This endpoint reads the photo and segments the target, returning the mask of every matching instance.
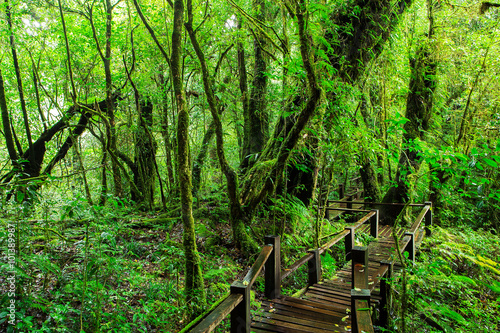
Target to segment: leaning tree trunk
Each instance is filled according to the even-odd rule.
[[[343,82],[353,84],[357,82],[369,62],[374,60],[382,52],[383,47],[391,32],[398,22],[402,14],[412,2],[412,0],[400,0],[395,4],[391,1],[356,0],[353,4],[345,9],[336,11],[330,15],[332,23],[325,33],[325,40],[329,42],[329,47],[325,51],[336,74]],[[294,156],[296,163],[302,164],[307,167],[293,171],[292,183],[304,188],[314,188],[314,174],[317,169],[315,162],[318,158],[305,153],[302,157],[298,155]],[[309,202],[313,195],[314,191],[308,191],[301,194],[303,202]],[[309,151],[314,152],[317,145],[313,142],[307,143],[310,147]],[[355,14],[348,8],[359,7],[362,12]],[[333,94],[327,97],[332,101],[337,98]],[[272,145],[279,144],[280,140],[276,140],[276,143],[267,143]],[[347,26],[353,29],[338,29]],[[288,134],[287,130],[281,133]]]
[[[241,204],[237,173],[229,164],[225,155],[222,123],[220,115],[218,111],[220,108],[214,94],[214,90],[211,82],[211,78],[209,73],[204,54],[198,41],[193,26],[193,17],[191,0],[187,0],[188,20],[186,24],[186,28],[192,44],[201,66],[203,82],[205,93],[210,109],[215,126],[217,153],[221,169],[226,178],[228,195],[230,203],[230,210],[233,235],[237,247],[241,249],[247,254],[255,252],[258,248],[256,244],[248,234],[245,227],[245,221],[248,221],[249,216],[243,212],[243,208]]]

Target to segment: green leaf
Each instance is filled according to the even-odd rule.
[[[440,306],[442,307],[437,307],[437,308],[440,312],[443,315],[458,322],[464,322],[465,320],[460,314],[453,310],[452,310],[445,306]]]
[[[494,161],[488,158],[483,158],[483,161],[488,165],[492,167],[496,167],[494,168],[498,167],[497,163]]]

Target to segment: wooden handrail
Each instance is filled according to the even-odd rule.
[[[403,203],[388,203],[374,202],[356,201],[352,201],[353,204],[361,204],[371,206],[382,206],[386,205],[391,206],[403,206],[407,204]],[[328,203],[344,203],[347,201],[339,200],[328,200]],[[414,207],[423,207],[427,205],[425,204],[410,204],[407,206]]]
[[[305,255],[298,260],[287,269],[283,270],[281,273],[281,277],[282,281],[284,279],[294,272],[304,264],[306,263],[313,258],[313,254],[309,253]]]
[[[235,307],[243,301],[243,295],[239,294],[230,294],[227,298],[197,325],[189,332],[194,333],[205,333],[210,332],[224,319],[228,316]]]
[[[335,207],[327,207],[324,209],[329,210],[339,211],[350,212],[354,212],[352,213],[361,212],[369,212],[372,210],[358,209],[353,208]],[[324,207],[319,207],[322,208]]]
[[[389,270],[390,269],[390,265],[388,264],[381,263],[379,270],[376,272],[373,278],[372,282],[373,282],[370,286],[370,291],[373,291],[376,287],[378,284]]]
[[[331,247],[343,239],[350,234],[351,230],[354,231],[360,227],[378,213],[375,211],[368,211],[369,213],[361,218],[355,223],[339,233],[336,237],[327,242],[318,249],[320,255],[322,254]],[[313,254],[309,253],[299,259],[291,265],[288,269],[282,270],[281,275],[281,279],[284,279],[294,272],[304,264],[308,262],[313,258]]]
[[[251,287],[255,281],[255,280],[261,271],[270,255],[272,253],[273,247],[272,245],[265,245],[262,249],[260,254],[259,256],[253,265],[247,273],[243,280],[245,284],[246,283]]]
[[[345,229],[344,230],[340,232],[337,236],[326,243],[322,246],[321,245],[320,252],[321,254],[337,243],[344,238],[346,238],[344,237],[350,233],[350,231]]]
[[[233,282],[230,287],[230,295],[216,307],[200,322],[188,332],[205,333],[210,332],[226,317],[231,313],[231,332],[250,332],[250,290],[256,279],[270,258],[279,257],[279,253],[280,245],[279,236],[266,236],[266,243],[271,243],[263,247],[255,262],[242,280]],[[272,286],[273,292],[279,294],[280,290],[279,286]],[[280,265],[280,261],[275,258],[273,264]],[[266,276],[266,289],[268,289],[268,280]],[[271,271],[266,269],[266,275]]]
[[[415,232],[420,226],[420,225],[424,219],[424,218],[431,207],[430,205],[425,205],[421,212],[420,213],[417,217],[415,221],[409,231],[411,232]]]

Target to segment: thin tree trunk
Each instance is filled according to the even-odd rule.
[[[162,72],[159,76],[160,84],[161,87],[159,88],[163,90],[163,103],[162,128],[162,132],[164,143],[166,158],[167,171],[167,175],[169,182],[169,188],[172,189],[175,183],[174,170],[172,159],[171,148],[172,147],[169,128],[169,116],[168,95],[167,83]]]
[[[112,17],[113,7],[110,0],[105,0],[106,20],[106,40],[104,52],[103,52],[98,39],[93,19],[93,12],[92,7],[90,8],[89,17],[93,33],[93,37],[96,43],[97,49],[103,63],[106,85],[106,111],[108,126],[106,126],[107,144],[107,148],[110,152],[111,155],[116,155],[117,143],[116,129],[113,98],[113,90],[111,68],[111,45],[112,23]],[[123,193],[120,169],[115,159],[111,158],[111,166],[113,175],[114,195],[119,198],[123,197]]]
[[[19,95],[25,128],[26,135],[28,143],[30,160],[34,159],[34,154],[32,146],[32,141],[27,110],[24,95],[23,86],[20,69],[16,48],[13,28],[12,21],[12,16],[10,6],[8,0],[5,0],[5,10],[7,19],[9,34],[9,38],[13,61],[16,77],[17,83],[17,87]],[[31,176],[30,169],[26,170],[22,170],[26,173]]]
[[[18,156],[15,147],[15,145],[11,129],[11,125],[10,120],[4,88],[4,82],[1,70],[0,68],[0,105],[2,118],[3,128],[8,153],[13,167],[18,167]]]
[[[192,213],[193,208],[191,171],[189,145],[189,116],[187,108],[181,68],[182,34],[184,19],[184,5],[183,0],[174,0],[174,23],[172,35],[172,51],[171,66],[173,83],[177,105],[178,116],[177,137],[178,173],[181,200],[181,205],[182,219],[184,228],[183,239],[184,248],[186,259],[185,275],[186,279],[185,283],[187,302],[190,305],[196,298],[198,301],[192,313],[192,318],[199,312],[206,301],[200,259],[197,251],[194,226],[194,221]],[[190,3],[188,0],[188,7]]]

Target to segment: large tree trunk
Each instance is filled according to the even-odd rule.
[[[433,94],[436,87],[436,71],[437,65],[429,49],[428,42],[423,42],[420,46],[416,53],[415,58],[410,60],[411,74],[407,104],[405,117],[409,120],[405,124],[401,151],[395,180],[396,184],[388,190],[383,199],[383,202],[397,202],[404,203],[408,201],[413,180],[412,179],[413,175],[417,173],[421,164],[420,158],[418,158],[418,151],[414,144],[416,140],[420,140],[424,139],[425,133],[428,129],[432,112]],[[391,206],[391,209],[385,208],[389,206],[383,206],[381,214],[383,224],[393,224],[400,211]]]
[[[266,109],[267,87],[267,64],[268,60],[264,49],[267,43],[266,39],[260,31],[256,31],[254,35],[254,56],[255,62],[252,89],[248,103],[248,107],[244,109],[244,133],[243,148],[241,168],[245,169],[252,166],[256,160],[254,154],[259,154],[264,147],[269,135],[269,115]],[[256,18],[261,22],[267,22],[267,13],[266,2],[262,0],[256,0],[252,3],[256,12]],[[241,67],[240,72],[245,68],[244,63]],[[243,57],[241,62],[244,62]]]
[[[325,49],[336,74],[342,81],[352,84],[356,83],[368,63],[376,59],[383,49],[384,44],[393,28],[398,23],[402,13],[411,4],[412,0],[400,0],[395,4],[390,1],[357,0],[350,6],[331,15],[331,23],[325,35],[325,39],[330,43],[330,47]],[[294,156],[295,163],[306,166],[297,170],[290,169],[290,183],[297,187],[309,189],[314,189],[298,193],[304,203],[309,202],[314,192],[316,165],[317,157],[303,154],[303,158],[299,155]],[[314,152],[317,145],[309,141],[309,151]],[[336,98],[333,93],[327,97],[333,104]],[[360,8],[360,13],[352,13],[352,7]],[[280,139],[273,143],[268,143],[268,145],[280,144]],[[286,130],[280,133],[288,134]],[[273,147],[267,151],[274,151]],[[263,152],[263,158],[267,154]],[[288,186],[289,190],[294,187]]]
[[[156,148],[156,144],[152,135],[151,128],[153,121],[153,105],[148,101],[140,101],[138,113],[139,113],[138,126],[136,133],[135,144],[135,163],[137,170],[137,178],[135,178],[138,189],[140,193],[140,197],[135,199],[140,205],[147,209],[152,210],[154,206],[154,193],[156,172],[155,168]]]

